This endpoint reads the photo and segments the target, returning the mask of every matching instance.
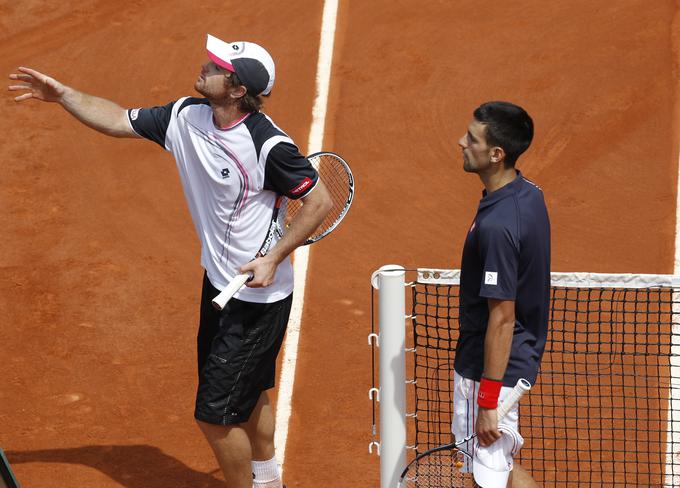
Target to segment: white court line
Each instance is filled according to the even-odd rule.
[[[277,462],[283,468],[291,407],[301,321],[303,306],[309,254],[309,246],[302,246],[294,252],[294,269],[295,291],[285,342],[277,400],[275,441]],[[326,0],[324,4],[316,81],[316,97],[314,103],[308,145],[307,154],[321,151],[322,149],[333,55],[336,20],[339,0]]]

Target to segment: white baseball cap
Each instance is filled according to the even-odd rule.
[[[509,476],[513,467],[513,458],[523,445],[524,440],[517,432],[499,427],[502,434],[501,438],[489,446],[481,448],[476,441],[475,451],[472,464],[474,481],[482,488],[506,488]]]
[[[275,67],[273,59],[265,49],[254,43],[241,41],[228,43],[208,34],[206,46],[209,58],[217,65],[236,74],[249,93],[254,96],[263,95],[269,95],[273,86],[275,77]]]

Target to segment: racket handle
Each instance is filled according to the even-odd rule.
[[[221,293],[212,300],[213,307],[218,310],[222,310],[233,296],[237,292],[250,280],[253,278],[253,274],[249,272],[250,273],[241,274],[237,275]]]
[[[501,404],[497,409],[497,415],[499,420],[505,416],[514,406],[526,392],[531,389],[531,384],[525,379],[521,378],[510,393],[505,398]]]

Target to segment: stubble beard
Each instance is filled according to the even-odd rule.
[[[194,90],[198,93],[204,96],[206,96],[206,94],[202,88],[201,85],[201,80],[200,79],[196,81],[194,85]]]
[[[469,160],[464,154],[463,156],[463,168],[465,172],[470,173],[474,173],[475,171],[474,167],[470,164]]]

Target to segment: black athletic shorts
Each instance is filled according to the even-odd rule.
[[[261,392],[274,387],[276,359],[284,337],[292,303],[292,295],[273,303],[259,303],[247,302],[232,298],[222,312],[215,310],[210,302],[219,292],[204,276],[199,329],[197,341],[199,382],[196,400],[195,418],[208,423],[224,425],[246,422],[257,403]]]

